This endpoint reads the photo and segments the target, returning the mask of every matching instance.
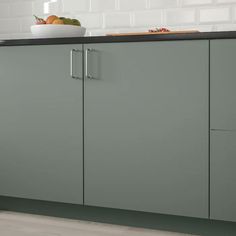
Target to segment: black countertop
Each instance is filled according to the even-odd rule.
[[[160,35],[126,36],[107,36],[85,37],[62,38],[40,39],[26,39],[4,40],[0,40],[0,46],[20,46],[41,45],[45,45],[68,44],[79,44],[102,43],[112,43],[133,42],[137,42],[160,41],[164,41],[187,40],[196,40],[219,39],[236,39],[236,31],[231,31],[227,32],[206,32],[202,33],[172,34]]]

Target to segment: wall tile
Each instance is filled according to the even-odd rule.
[[[6,34],[4,33],[11,33],[20,32],[21,28],[20,22],[15,19],[1,19],[0,22],[0,34],[2,33]]]
[[[215,27],[217,31],[236,31],[236,24],[222,24],[220,25],[216,25],[216,27]]]
[[[7,34],[1,33],[1,30],[0,32],[0,41],[7,39],[11,39],[11,34]]]
[[[89,31],[88,29],[87,35],[92,36],[97,36],[101,35],[103,36],[110,33],[118,33],[118,30],[116,29],[90,29]]]
[[[25,39],[32,38],[32,37],[31,33],[12,33],[10,37],[12,38],[10,39]]]
[[[90,0],[91,2],[91,11],[106,11],[115,10],[116,8],[116,0]],[[68,0],[64,0],[66,1]],[[89,0],[85,0],[87,1]]]
[[[178,5],[178,0],[150,0],[150,7],[151,9],[156,8],[162,8],[177,7]]]
[[[183,6],[198,5],[210,4],[214,1],[212,0],[182,0],[182,2],[181,2]]]
[[[24,32],[29,33],[31,31],[30,28],[33,24],[34,26],[35,21],[33,17],[25,17],[21,19],[21,32]]]
[[[162,26],[163,22],[163,12],[160,10],[153,10],[155,11],[151,11],[135,12],[134,15],[134,26],[138,26],[140,27],[147,26],[151,28],[152,27],[157,27]]]
[[[83,14],[80,14],[75,16],[75,18],[79,19],[81,23],[81,24],[83,27],[96,29],[97,28],[102,28],[103,24],[103,17],[101,13],[87,13]]]
[[[33,14],[41,16],[44,14],[44,6],[45,0],[35,0],[33,3]]]
[[[131,17],[129,13],[105,13],[104,16],[104,20],[105,20],[104,24],[105,28],[112,28],[130,27],[131,25]]]
[[[9,17],[10,15],[10,8],[9,4],[5,3],[1,3],[0,1],[0,18]]]
[[[69,12],[85,12],[89,10],[89,0],[62,0],[62,11],[66,13]]]
[[[10,10],[11,16],[15,17],[16,16],[28,16],[32,15],[33,10],[33,6],[32,2],[14,2],[10,4]]]
[[[55,12],[60,13],[61,11],[62,6],[60,0],[47,0],[46,2],[45,0],[44,7],[44,14],[55,14]]]
[[[191,29],[193,30],[197,30],[201,32],[210,32],[214,30],[214,29],[213,25],[187,25],[183,26],[181,25],[177,25],[175,26],[171,26],[170,29],[173,30],[187,30]]]
[[[236,6],[235,6],[233,7],[232,8],[232,20],[236,22]]]
[[[201,9],[200,12],[200,23],[218,22],[225,22],[230,21],[230,8],[226,7],[219,7],[217,8]]]
[[[147,0],[120,0],[119,5],[121,11],[136,10],[145,10],[147,6]]]
[[[176,10],[167,10],[165,13],[165,18],[167,25],[173,25],[190,24],[194,24],[196,20],[196,13],[195,9],[178,9]]]
[[[236,3],[236,0],[217,0],[217,3]]]

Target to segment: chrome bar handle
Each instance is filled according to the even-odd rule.
[[[78,76],[75,76],[74,73],[74,53],[78,52],[83,53],[83,51],[81,50],[76,49],[72,49],[70,52],[70,77],[77,80],[82,80],[82,78]]]
[[[89,73],[88,66],[88,60],[89,52],[91,52],[95,51],[95,49],[89,48],[87,50],[86,48],[85,57],[85,77],[92,80],[92,79],[96,79]]]

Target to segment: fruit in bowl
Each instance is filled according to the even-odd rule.
[[[46,19],[46,24],[51,24],[56,20],[59,18],[55,15],[52,15],[50,16]]]
[[[32,34],[36,37],[45,38],[66,37],[79,37],[84,36],[86,32],[86,28],[82,27],[80,21],[76,19],[73,19],[64,17],[60,17],[55,15],[52,15],[47,17],[47,19],[44,19],[37,16],[34,16],[36,20],[36,24],[32,26],[31,25],[31,30]]]
[[[35,19],[36,19],[36,23],[37,25],[44,24],[52,24],[57,25],[55,24],[62,25],[68,25],[81,26],[81,24],[79,20],[75,19],[68,18],[56,16],[57,15],[52,15],[48,16],[46,20],[45,20],[42,18],[40,18],[34,15]]]
[[[36,20],[36,24],[38,25],[42,24],[46,24],[46,21],[42,18],[40,18],[35,15],[34,16]]]
[[[65,22],[61,19],[55,19],[52,23],[52,24],[57,25],[63,25],[64,23]]]

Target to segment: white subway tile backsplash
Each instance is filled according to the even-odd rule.
[[[10,16],[9,12],[10,14],[9,8],[9,4],[5,3],[0,3],[0,18],[8,17]]]
[[[178,0],[150,0],[150,6],[151,10],[153,8],[162,8],[177,7],[178,5]]]
[[[87,0],[62,0],[62,11],[66,13],[69,12],[69,13],[74,12],[84,12],[89,10],[89,1]]]
[[[91,4],[91,11],[108,11],[115,10],[116,8],[116,0],[90,0]],[[86,1],[90,2],[87,0],[86,0]],[[68,0],[64,0],[66,1]]]
[[[31,17],[25,17],[21,19],[21,32],[28,33],[30,32],[30,27],[34,24],[35,20]]]
[[[20,22],[15,19],[0,19],[0,34],[2,33],[6,34],[7,33],[11,33],[20,32],[21,27]]]
[[[12,33],[11,35],[10,33],[10,38],[13,39],[26,39],[34,37],[30,34],[32,33]]]
[[[147,0],[120,0],[119,6],[121,11],[134,10],[145,10],[145,9],[147,6]]]
[[[182,0],[182,5],[184,6],[187,5],[185,6],[195,5],[199,5],[210,4],[214,1],[212,0]]]
[[[181,25],[177,25],[175,26],[171,26],[170,29],[173,30],[190,30],[188,29],[196,30],[202,32],[207,32],[212,31],[214,30],[214,26],[212,25],[187,25],[183,26]]]
[[[34,23],[33,14],[46,18],[49,15],[54,14],[67,17],[78,18],[87,29],[87,35],[102,35],[114,32],[123,32],[146,31],[151,28],[156,27],[166,27],[173,30],[184,29],[196,29],[202,31],[236,30],[236,0],[0,0],[0,39],[5,38],[11,38],[30,37],[30,26]]]
[[[14,2],[10,3],[10,9],[11,15],[12,17],[21,16],[27,16],[32,15],[33,7],[33,3],[29,1],[30,2],[26,1],[28,2]]]
[[[152,27],[158,27],[163,25],[163,12],[160,10],[156,10],[152,11],[148,11],[136,12],[134,14],[134,26],[139,27],[147,26]]]
[[[61,7],[60,0],[47,0],[44,4],[44,14],[54,14],[54,12],[59,12],[57,13],[61,12]]]
[[[44,6],[45,0],[35,0],[33,3],[33,14],[38,15],[40,16],[44,14]]]
[[[222,25],[218,25],[215,27],[217,31],[236,31],[236,24],[225,24],[227,25],[223,24]]]
[[[11,39],[11,34],[7,34],[1,33],[1,30],[0,32],[0,40],[9,39]]]
[[[196,10],[194,9],[178,9],[176,10],[167,10],[165,14],[165,18],[167,25],[173,25],[190,24],[194,24],[196,20]]]
[[[80,19],[81,24],[85,27],[89,29],[91,28],[94,29],[102,28],[103,24],[103,17],[101,13],[84,13],[76,15],[76,18]]]
[[[218,22],[225,22],[230,21],[231,18],[230,13],[230,8],[228,7],[219,7],[217,8],[201,9],[200,12],[200,23]]]
[[[233,7],[231,13],[232,11],[232,20],[236,26],[236,6]]]
[[[136,27],[131,28],[127,27],[129,28],[117,28],[113,29],[115,28],[109,29],[93,29],[89,30],[89,35],[94,36],[100,35],[104,35],[114,33],[118,33],[139,32],[144,32],[148,30],[150,28],[134,28]]]
[[[131,17],[129,13],[104,13],[104,20],[105,20],[104,24],[105,28],[115,28],[130,27],[131,25]]]
[[[90,29],[87,33],[87,35],[92,36],[96,36],[103,35],[103,36],[110,33],[118,33],[119,30],[117,29],[112,28],[114,29]]]
[[[217,3],[236,3],[236,0],[217,0]]]

